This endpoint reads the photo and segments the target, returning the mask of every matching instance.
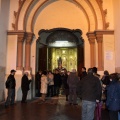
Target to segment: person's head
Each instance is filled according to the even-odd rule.
[[[25,70],[24,75],[28,76],[30,74],[26,71]]]
[[[109,73],[106,69],[104,72],[104,75],[109,75]]]
[[[9,72],[13,75],[15,75],[15,72],[17,72],[13,69]]]
[[[42,72],[40,69],[38,72],[41,76]]]
[[[97,73],[97,67],[96,67],[91,68],[93,69],[93,73]]]
[[[86,68],[84,67],[82,67],[82,72],[86,71]]]
[[[56,69],[55,72],[57,74],[60,72]]]
[[[52,71],[48,71],[48,74],[52,74]]]
[[[67,71],[67,75],[70,75],[70,71]]]
[[[117,82],[119,80],[118,73],[113,73],[109,75],[111,76],[109,77],[113,80],[111,81],[116,81]]]
[[[71,73],[72,71],[72,73],[76,73],[76,69],[72,69]]]
[[[43,71],[42,73],[43,75],[47,75],[47,71]]]
[[[93,74],[93,68],[89,68],[88,70],[88,74]]]

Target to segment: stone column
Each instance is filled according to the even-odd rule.
[[[90,59],[91,67],[95,67],[96,65],[95,52],[95,37],[94,33],[89,33],[91,32],[87,33],[87,35],[90,45]]]
[[[103,34],[98,32],[98,34],[96,31],[95,35],[96,33],[96,38],[98,45],[98,70],[101,71],[103,70],[103,65],[104,67],[103,62]]]
[[[25,70],[31,70],[30,64],[30,60],[31,50],[31,45],[33,37],[33,33],[27,33],[27,36],[25,44]]]
[[[18,37],[17,46],[17,70],[22,70],[23,68],[23,46],[24,36],[24,32],[20,33],[18,33]]]

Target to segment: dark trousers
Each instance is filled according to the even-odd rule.
[[[8,94],[5,104],[6,106],[10,104],[12,104],[10,105],[14,104],[15,98],[15,89],[8,89]]]
[[[54,86],[54,94],[55,96],[59,96],[59,92],[60,88],[59,86]]]
[[[66,97],[66,101],[68,101],[69,89],[64,89]]]
[[[22,90],[22,102],[26,102],[27,94],[28,94],[28,90]]]
[[[48,86],[48,92],[47,96],[50,97],[48,96],[52,97],[54,93],[54,87],[55,86],[52,85]]]
[[[76,104],[77,102],[77,95],[76,88],[69,88],[69,103],[71,103]]]
[[[109,114],[110,120],[118,120],[118,111],[109,111]]]
[[[41,85],[39,81],[37,81],[37,83],[36,87],[37,85],[36,90],[36,96],[39,97],[41,96],[40,89],[41,89]]]

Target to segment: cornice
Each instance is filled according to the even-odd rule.
[[[25,32],[24,30],[20,30],[16,31],[12,30],[8,30],[7,33],[7,35],[18,35],[26,33]]]
[[[114,30],[95,30],[94,33],[97,34],[103,34],[101,35],[108,34],[114,34]]]

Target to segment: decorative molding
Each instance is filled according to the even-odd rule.
[[[22,9],[22,7],[24,4],[26,0],[20,0],[18,1],[19,7],[17,13],[15,10],[14,13],[13,13],[15,17],[15,23],[12,23],[12,27],[14,30],[18,30],[18,21],[21,9]]]
[[[88,38],[90,44],[94,44],[95,42],[96,37],[95,36],[94,32],[89,32],[86,34]]]
[[[15,25],[16,24],[12,23],[12,27],[15,31]]]
[[[34,36],[34,34],[32,33],[27,32],[26,35],[26,44],[31,44]]]
[[[8,30],[7,33],[7,35],[14,35],[23,34],[24,33],[25,35],[25,31],[21,30],[16,31],[12,30]]]
[[[103,0],[96,0],[96,2],[97,2],[100,9],[102,15],[103,25],[103,30],[107,30],[109,26],[108,24],[106,25],[107,24],[105,23],[109,23],[107,22],[106,21],[107,9],[103,10]]]
[[[25,37],[25,33],[20,33],[22,34],[18,34],[18,42],[23,42]]]
[[[14,15],[16,19],[18,12],[14,11]]]
[[[101,35],[108,34],[114,34],[114,30],[95,30],[94,33],[97,34],[103,34]]]
[[[21,5],[24,0],[19,0],[19,8]]]
[[[106,23],[105,24],[105,29],[107,29],[108,28],[110,23],[108,22]]]
[[[106,9],[104,10],[103,11],[105,18],[107,14],[107,9]]]
[[[101,5],[102,7],[103,4],[103,0],[98,0],[98,1]]]

